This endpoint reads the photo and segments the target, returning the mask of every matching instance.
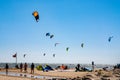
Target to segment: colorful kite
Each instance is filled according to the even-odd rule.
[[[35,17],[36,21],[37,23],[39,19],[39,15],[37,11],[35,11],[31,14]]]

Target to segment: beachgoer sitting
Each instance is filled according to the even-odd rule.
[[[75,72],[80,71],[81,71],[81,67],[80,64],[76,64],[78,65],[74,68],[76,69]]]
[[[107,71],[107,68],[109,67],[103,67],[103,70],[106,71]]]

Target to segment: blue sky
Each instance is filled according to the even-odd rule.
[[[0,62],[15,62],[15,59],[11,56],[17,52],[18,56],[18,62],[24,62],[49,63],[90,63],[94,61],[99,64],[115,64],[120,62],[120,47],[119,43],[120,39],[120,1],[118,0],[0,0]],[[33,11],[38,11],[39,13],[40,19],[38,23],[37,23],[32,15]],[[48,32],[54,35],[55,36],[51,39],[50,39],[44,35]],[[108,38],[111,36],[114,36],[111,41],[112,42],[108,42]],[[55,43],[60,43],[55,48],[54,45]],[[81,48],[81,43],[84,43],[84,48]],[[56,54],[56,58],[52,57],[52,54]],[[70,48],[68,52],[66,51],[66,47]],[[23,59],[23,54],[27,54],[25,59],[24,57]],[[46,56],[43,56],[43,53],[46,53]]]

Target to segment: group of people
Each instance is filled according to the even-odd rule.
[[[27,67],[28,67],[27,63],[24,64],[24,66],[21,62],[19,67],[16,68],[20,69],[20,72],[23,72],[23,67],[24,69],[25,74],[27,71]],[[34,68],[35,66],[33,62],[31,65],[31,74],[34,74]],[[6,74],[8,74],[9,65],[6,63],[5,67],[6,71]],[[18,66],[18,65],[17,64],[17,66]]]
[[[24,67],[24,72],[27,72],[27,68],[28,66],[26,62],[24,65],[21,63],[20,64],[20,70],[22,73]],[[34,66],[35,68],[34,63],[32,63],[31,66],[31,74],[35,73],[34,72]]]
[[[75,72],[82,71],[92,71],[90,70],[85,67],[83,67],[79,64],[76,64],[78,65],[74,68],[76,69]]]
[[[94,71],[94,66],[95,68],[94,61],[92,61],[92,69],[89,69],[85,67],[83,67],[79,64],[76,64],[78,65],[74,68],[76,69],[75,72],[82,71]]]
[[[23,71],[23,67],[24,68],[24,72],[27,72],[27,68],[28,66],[26,62],[24,65],[21,63],[20,64],[20,72],[22,72]]]
[[[92,63],[92,70],[86,69],[88,68],[82,67],[80,64],[76,64],[78,65],[75,67],[76,71],[75,69],[76,73],[78,71],[94,71],[94,65],[95,67],[93,60]],[[20,72],[23,72],[23,68],[25,73],[27,72],[28,65],[26,64],[28,63],[22,64],[24,63],[20,63],[19,67],[18,64],[16,68],[20,69]],[[62,69],[63,70],[68,69],[68,67],[62,64],[62,65],[57,67],[56,69]],[[34,74],[34,70],[35,66],[33,62],[31,65],[31,74]],[[44,70],[44,71],[53,70],[50,66],[47,65]],[[6,74],[8,74],[9,65],[6,63],[5,70],[6,68]]]

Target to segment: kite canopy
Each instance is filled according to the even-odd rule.
[[[60,43],[55,43],[54,45],[55,47]]]
[[[55,54],[53,54],[53,57],[55,57]]]
[[[82,49],[84,45],[84,44],[83,42],[81,45]]]
[[[50,39],[54,37],[54,35],[52,35],[51,34]]]
[[[50,35],[50,33],[46,33],[46,36],[50,36],[50,39],[54,37],[54,35]]]
[[[36,67],[37,70],[44,71],[44,67],[43,69],[42,65],[40,65]]]
[[[25,59],[26,54],[24,54],[23,56]]]
[[[66,50],[67,52],[69,49],[69,47],[67,47]]]
[[[65,65],[63,63],[60,67],[60,69],[65,70],[69,68]]]
[[[112,36],[108,38],[109,43],[113,37],[114,36]]]
[[[46,33],[46,36],[50,36],[50,33]]]
[[[46,65],[44,69],[45,72],[46,70],[46,72],[54,69],[50,66],[48,65]]]
[[[39,15],[37,11],[34,11],[32,14],[35,18],[38,23],[39,17]]]
[[[47,55],[45,54],[44,52],[43,56]]]

